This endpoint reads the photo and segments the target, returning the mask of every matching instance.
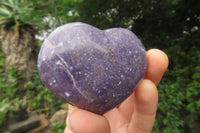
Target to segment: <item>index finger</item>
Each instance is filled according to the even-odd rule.
[[[168,58],[166,54],[160,50],[156,49],[152,49],[146,52],[147,56],[147,60],[148,62],[147,66],[147,70],[144,78],[151,80],[155,85],[158,85],[168,66]],[[128,121],[130,121],[131,117],[132,114],[134,110],[134,106],[133,103],[135,99],[134,98],[134,93],[132,93],[131,96],[130,96],[121,104],[119,108],[118,108],[121,113],[125,116]]]
[[[168,66],[168,62],[169,63],[167,55],[162,51],[157,49],[152,49],[146,52],[147,56],[147,70],[144,78],[148,79],[155,83],[157,85],[158,85]]]

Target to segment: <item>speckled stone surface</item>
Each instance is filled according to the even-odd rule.
[[[147,64],[145,49],[141,42],[134,33],[126,29],[120,28],[114,28],[105,30],[101,30],[90,25],[78,22],[74,22],[59,27],[52,32],[43,43],[39,53],[38,62],[38,69],[40,77],[47,88],[55,95],[71,104],[98,114],[102,114],[118,105],[132,93],[139,82],[143,77],[145,73]]]

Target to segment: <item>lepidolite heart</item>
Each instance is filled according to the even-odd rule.
[[[145,49],[140,40],[129,30],[121,28],[115,28],[104,30],[100,30],[90,25],[78,22],[74,22],[59,27],[50,34],[44,42],[40,50],[38,61],[38,69],[40,77],[47,88],[55,95],[71,104],[83,109],[85,109],[95,113],[102,114],[118,105],[132,93],[139,82],[143,77],[145,73],[147,63],[146,58]]]

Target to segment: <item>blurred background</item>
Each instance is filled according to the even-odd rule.
[[[49,132],[62,133],[65,126],[64,119],[67,113],[67,107],[65,103],[54,96],[42,83],[38,75],[36,66],[38,52],[42,43],[47,35],[58,26],[71,22],[78,21],[84,22],[95,26],[102,29],[117,27],[127,28],[134,32],[141,40],[147,49],[156,48],[163,50],[169,56],[169,67],[159,86],[159,102],[155,124],[152,133],[200,133],[200,1],[196,0],[102,0],[47,0],[43,1],[39,0],[0,0],[0,26],[1,30],[0,35],[0,128],[0,132],[4,133],[15,132],[44,133]],[[30,124],[22,123],[29,120]]]

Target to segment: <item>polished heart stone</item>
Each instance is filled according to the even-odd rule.
[[[98,114],[102,114],[118,105],[132,93],[139,82],[143,77],[145,73],[147,63],[146,58],[145,49],[141,42],[134,33],[126,29],[120,28],[114,28],[105,30],[101,30],[85,23],[73,22],[59,27],[52,32],[46,39],[42,45],[39,53],[38,62],[38,69],[40,77],[47,88],[55,95],[69,103],[83,109],[85,109]]]

